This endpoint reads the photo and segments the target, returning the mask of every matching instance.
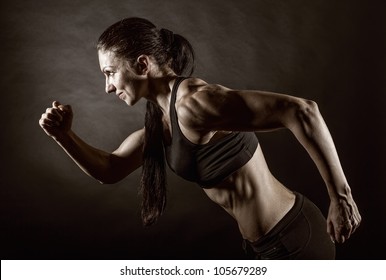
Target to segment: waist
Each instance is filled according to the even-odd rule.
[[[256,240],[261,237],[274,227],[279,221],[292,207],[295,199],[294,194],[289,190],[271,174],[265,161],[261,148],[259,146],[254,155],[248,163],[225,180],[219,184],[213,187],[204,189],[209,198],[225,210],[237,221],[240,231],[244,238],[251,240]]]

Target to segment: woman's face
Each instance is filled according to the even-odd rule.
[[[105,51],[99,50],[98,53],[100,68],[106,79],[106,93],[113,93],[122,100],[126,102],[130,106],[134,105],[140,99],[144,96],[145,92],[145,84],[146,76],[137,74],[135,70],[131,67],[127,61],[116,56],[114,52],[110,51]]]

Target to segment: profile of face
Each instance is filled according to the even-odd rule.
[[[107,94],[114,94],[126,103],[127,105],[131,106],[137,103],[141,98],[145,96],[146,81],[147,79],[145,72],[135,67],[132,67],[127,60],[117,56],[113,51],[109,51],[99,50],[98,53],[100,68],[106,79],[105,90]]]

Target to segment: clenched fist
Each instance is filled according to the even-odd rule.
[[[69,132],[71,129],[73,115],[72,110],[70,105],[62,105],[57,101],[52,102],[52,107],[46,109],[46,113],[43,113],[39,121],[39,125],[40,125],[47,135],[57,140]]]

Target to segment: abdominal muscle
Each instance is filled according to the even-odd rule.
[[[226,210],[237,221],[242,237],[250,241],[256,241],[271,230],[285,215],[292,207],[295,201],[295,196],[290,190],[285,187],[270,173],[260,146],[260,144],[251,159],[242,167],[237,171],[231,175],[221,183],[213,187],[204,187],[204,190],[210,199]]]

